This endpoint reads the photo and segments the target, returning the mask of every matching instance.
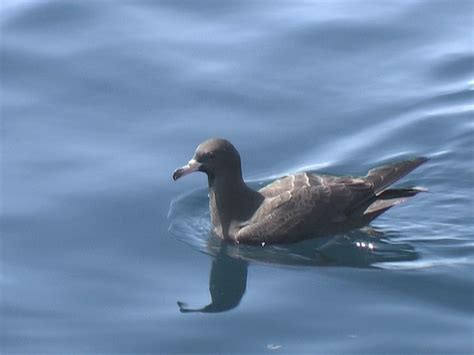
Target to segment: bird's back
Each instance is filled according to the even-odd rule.
[[[289,175],[277,180],[261,189],[259,193],[266,198],[249,221],[243,225],[236,236],[236,240],[251,243],[268,242],[272,243],[285,242],[291,242],[313,237],[343,232],[355,228],[359,228],[365,225],[391,207],[421,191],[416,189],[385,189],[390,185],[426,161],[425,157],[406,161],[373,169],[364,177],[318,175],[306,172]]]

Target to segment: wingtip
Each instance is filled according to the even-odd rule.
[[[420,156],[420,157],[414,159],[414,161],[416,161],[420,163],[418,164],[422,164],[430,160],[430,158],[424,156]]]
[[[430,160],[430,159],[424,156],[420,156],[420,157],[415,158],[411,160],[411,163],[414,164],[415,167],[414,168],[418,167],[423,164]]]

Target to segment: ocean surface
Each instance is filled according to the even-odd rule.
[[[469,0],[381,1],[374,0],[320,1],[148,1],[144,0],[92,1],[3,0],[0,5],[1,170],[0,349],[1,353],[200,353],[423,354],[474,353],[474,2]],[[198,173],[173,183],[171,173],[190,159],[197,144],[210,137],[226,137],[241,151],[245,178],[256,187],[290,172],[308,170],[341,175],[362,175],[375,166],[424,154],[431,159],[396,185],[421,186],[430,190],[385,213],[362,231],[292,245],[253,247],[224,244],[210,236],[206,177]]]

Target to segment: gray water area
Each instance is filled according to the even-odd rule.
[[[378,353],[473,353],[474,309],[473,267],[474,95],[474,3],[468,0],[444,1],[216,1],[61,1],[3,0],[0,5],[1,194],[0,345],[1,353],[143,353]],[[399,182],[398,186],[421,186],[430,190],[387,212],[362,231],[293,245],[254,247],[224,244],[210,236],[205,175],[195,174],[173,183],[172,170],[189,160],[200,141],[213,136],[229,138],[241,152],[245,177],[256,187],[288,172],[307,170],[343,175],[365,174],[371,167],[421,154],[432,159]]]

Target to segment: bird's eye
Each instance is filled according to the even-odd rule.
[[[209,152],[208,154],[208,158],[211,160],[213,160],[215,158],[215,154],[213,152]]]

